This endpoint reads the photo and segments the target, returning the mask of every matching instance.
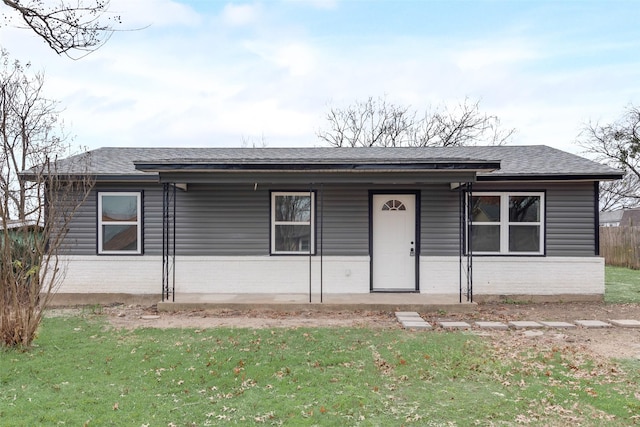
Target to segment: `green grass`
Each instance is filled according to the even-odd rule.
[[[634,270],[621,267],[607,266],[605,269],[605,302],[610,303],[640,303],[640,270]]]
[[[100,315],[87,314],[75,317],[45,319],[34,349],[27,352],[0,350],[0,425],[18,426],[47,425],[144,426],[269,425],[313,426],[488,425],[562,425],[566,424],[597,425],[630,425],[639,412],[640,363],[636,361],[601,365],[568,348],[495,348],[489,341],[466,333],[440,332],[417,333],[398,329],[383,330],[360,328],[259,329],[161,329],[113,330]]]

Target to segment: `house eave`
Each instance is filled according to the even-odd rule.
[[[102,182],[123,183],[127,182],[152,183],[159,183],[159,174],[155,173],[146,173],[144,174],[99,174],[94,176],[96,182]]]
[[[493,182],[508,181],[510,182],[517,181],[521,182],[526,181],[542,181],[546,182],[555,181],[559,182],[566,181],[605,181],[621,179],[624,174],[608,174],[538,174],[516,175],[488,175],[478,174],[477,179],[478,182]]]
[[[427,171],[445,171],[449,172],[458,170],[468,172],[491,172],[500,168],[500,162],[492,161],[448,161],[446,162],[408,162],[342,163],[238,163],[212,163],[190,162],[181,163],[171,162],[134,162],[136,170],[146,172],[181,173],[230,172],[257,172],[261,173],[276,172],[315,172],[319,173],[356,172],[404,172]]]

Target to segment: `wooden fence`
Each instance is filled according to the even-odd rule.
[[[625,267],[635,269],[640,269],[640,226],[634,226],[632,227],[600,227],[600,253],[605,259],[606,265]]]

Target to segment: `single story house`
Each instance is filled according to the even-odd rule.
[[[478,146],[435,148],[103,148],[57,162],[59,174],[76,175],[87,171],[96,179],[92,192],[74,219],[67,237],[65,256],[66,274],[58,294],[90,295],[119,301],[122,296],[156,296],[164,301],[180,300],[181,295],[254,293],[311,294],[417,293],[431,295],[452,295],[460,301],[539,297],[564,301],[602,298],[604,291],[604,263],[599,254],[598,182],[622,177],[620,171],[547,146]]]

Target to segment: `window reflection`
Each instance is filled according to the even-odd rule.
[[[474,196],[472,199],[472,222],[500,222],[500,196]]]
[[[311,214],[310,201],[310,196],[276,196],[276,221],[299,222],[306,222],[310,221]]]

